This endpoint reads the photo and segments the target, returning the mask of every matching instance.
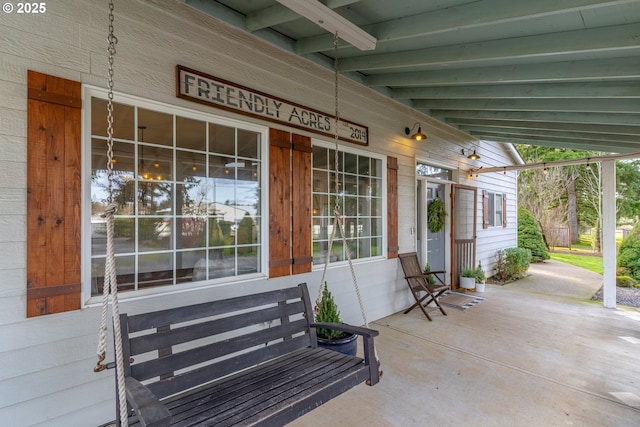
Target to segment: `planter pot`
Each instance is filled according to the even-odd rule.
[[[460,287],[466,289],[472,289],[476,287],[475,280],[475,278],[471,277],[460,277],[459,279]]]
[[[485,283],[477,283],[475,284],[476,292],[485,292]]]
[[[345,354],[355,356],[357,349],[357,335],[353,334],[345,338],[331,340],[317,337],[318,346],[324,348],[335,351]]]

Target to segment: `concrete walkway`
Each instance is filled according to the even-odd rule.
[[[384,373],[381,383],[373,387],[358,386],[290,424],[290,426],[536,426],[640,426],[640,312],[635,309],[604,309],[600,303],[588,301],[601,284],[601,277],[588,271],[556,262],[531,266],[529,278],[506,286],[486,285],[485,301],[465,311],[449,308],[447,317],[435,311],[429,323],[417,309],[407,315],[398,313],[374,322],[371,326],[380,331],[376,344]]]

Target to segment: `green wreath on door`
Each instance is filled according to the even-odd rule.
[[[427,210],[428,222],[428,227],[430,232],[436,233],[442,230],[445,225],[446,214],[444,203],[439,199],[434,199],[429,205]]]

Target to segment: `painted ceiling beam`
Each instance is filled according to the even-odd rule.
[[[634,0],[613,0],[607,1],[585,0],[539,0],[526,2],[509,0],[486,0],[462,5],[374,24],[362,26],[363,30],[377,38],[379,44],[390,41],[416,37],[423,37],[433,34],[459,31],[472,28],[480,30],[484,27],[492,26],[497,24],[537,18],[587,9],[612,6],[629,3]],[[296,50],[299,54],[326,51],[333,48],[333,41],[331,36],[327,35],[298,39]]]
[[[498,134],[511,136],[545,138],[552,138],[555,140],[587,140],[609,142],[614,144],[621,143],[637,143],[638,139],[638,135],[624,135],[583,132],[582,130],[564,131],[509,128],[482,126],[464,125],[460,125],[459,129],[463,131],[474,135],[483,134]]]
[[[246,19],[246,29],[250,31],[254,31],[301,19],[303,17],[281,4],[276,4],[270,7],[252,12],[247,14]],[[352,4],[357,2],[360,0],[326,0],[321,2],[331,9],[334,9]]]
[[[382,54],[345,58],[341,60],[340,69],[345,71],[390,70],[398,70],[409,67],[431,69],[440,69],[444,67],[460,67],[464,66],[482,67],[491,66],[499,62],[501,66],[512,64],[556,61],[560,57],[567,60],[584,60],[598,57],[604,59],[612,56],[635,56],[640,50],[640,23],[598,28],[505,39]]]
[[[543,98],[640,98],[640,82],[581,82],[579,83],[549,83],[527,84],[495,85],[463,86],[445,86],[423,87],[400,88],[392,90],[392,98],[397,99],[459,99],[490,98],[494,99]]]
[[[548,147],[592,151],[600,151],[606,153],[635,153],[639,150],[637,143],[629,147],[621,147],[617,146],[613,147],[608,144],[603,144],[598,141],[588,141],[584,140],[576,142],[570,141],[557,141],[545,139],[527,138],[511,138],[500,135],[491,136],[479,135],[475,135],[476,138],[498,142],[546,146]]]
[[[394,88],[416,86],[457,86],[486,84],[523,83],[540,83],[594,81],[608,81],[640,78],[640,57],[618,58],[609,60],[565,61],[553,63],[509,66],[503,67],[498,66],[492,67],[399,73],[374,74],[367,77],[368,85],[372,87],[379,86],[389,86]]]
[[[632,160],[640,158],[640,152],[630,152],[632,153],[621,154],[605,155],[576,159],[568,159],[546,162],[529,163],[514,165],[508,165],[475,169],[472,169],[467,172],[474,174],[482,174],[496,172],[502,173],[506,171],[518,170],[539,169],[563,166],[586,164],[606,161],[611,160],[619,161],[622,160]],[[590,151],[598,151],[596,150],[587,150]]]
[[[604,147],[606,152],[621,152],[625,150],[625,152],[638,151],[638,144],[634,143],[611,141],[597,139],[569,138],[545,136],[513,134],[494,132],[473,132],[469,134],[480,139],[489,140],[496,138],[506,141],[540,141],[555,142],[563,144],[568,143],[582,144],[586,146],[593,146]]]
[[[635,99],[571,99],[566,98],[562,99],[468,99],[460,99],[446,100],[442,99],[430,100],[416,100],[413,104],[416,109],[443,110],[485,110],[508,111],[540,111],[563,112],[588,112],[611,113],[640,113],[640,102]]]
[[[594,124],[613,125],[630,125],[634,126],[640,124],[640,114],[586,113],[562,112],[542,112],[536,111],[532,112],[514,111],[486,111],[464,110],[432,110],[431,115],[436,118],[443,120],[449,120],[461,118],[482,119],[527,121]]]
[[[508,129],[537,130],[576,132],[585,132],[597,134],[624,135],[636,136],[640,141],[640,126],[586,124],[582,123],[571,123],[540,121],[516,121],[500,120],[478,119],[470,119],[458,118],[456,119],[447,119],[446,122],[459,128],[464,126],[485,127],[489,129],[497,128]]]

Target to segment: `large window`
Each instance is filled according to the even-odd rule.
[[[383,195],[385,186],[383,162],[381,157],[375,157],[363,152],[338,151],[339,186],[336,193],[335,180],[335,150],[327,146],[315,144],[313,148],[313,232],[312,236],[314,264],[325,264],[329,247],[329,239],[333,231],[334,217],[334,209],[337,200],[339,211],[344,214],[346,243],[345,247],[339,230],[335,230],[335,237],[329,255],[329,262],[342,261],[346,259],[345,250],[349,249],[352,260],[379,256],[383,255]]]
[[[188,282],[209,281],[261,272],[262,187],[261,178],[264,129],[220,120],[187,111],[176,111],[165,106],[152,106],[134,100],[115,104],[114,117],[113,197],[118,206],[115,222],[115,246],[119,288],[134,290],[163,285],[178,285]],[[106,205],[107,195],[106,150],[106,99],[95,96],[90,99],[90,116],[91,152],[90,161],[91,181],[90,192],[91,272],[92,296],[102,292],[106,247],[105,223],[101,217]]]

